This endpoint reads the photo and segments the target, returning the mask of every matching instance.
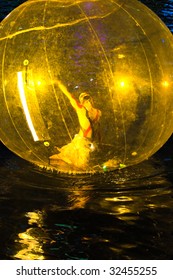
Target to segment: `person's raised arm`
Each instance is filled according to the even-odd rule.
[[[71,103],[72,106],[76,109],[80,108],[80,104],[79,103],[74,97],[68,90],[64,84],[59,80],[57,80],[58,85],[60,89],[68,98]]]

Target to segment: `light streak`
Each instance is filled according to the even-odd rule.
[[[22,72],[17,72],[18,80],[18,87],[21,101],[23,108],[27,123],[33,137],[34,141],[39,141],[39,139],[34,127],[30,114],[28,107],[26,98],[25,93],[23,77]]]

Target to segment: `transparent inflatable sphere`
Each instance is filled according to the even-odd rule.
[[[146,159],[156,152],[167,140],[173,132],[173,43],[172,34],[158,17],[150,10],[138,1],[132,0],[35,0],[24,3],[3,20],[0,26],[0,110],[1,115],[0,130],[0,139],[9,149],[21,157],[37,165],[65,172],[83,173],[88,172],[102,172],[136,164]]]

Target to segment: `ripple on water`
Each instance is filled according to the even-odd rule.
[[[0,226],[1,232],[0,237],[1,259],[168,259],[172,258],[173,247],[172,243],[173,233],[173,225],[172,218],[173,212],[172,174],[171,168],[168,175],[165,171],[164,163],[153,158],[139,165],[109,173],[94,175],[66,175],[43,172],[38,168],[10,154],[5,157],[1,152],[0,183]]]

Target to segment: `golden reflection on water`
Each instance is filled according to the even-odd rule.
[[[73,209],[75,209],[84,208],[86,204],[90,199],[90,197],[88,193],[89,192],[80,191],[82,190],[78,191],[80,190],[76,190],[74,191],[68,195],[68,202],[70,206],[71,211]]]
[[[118,204],[115,205],[115,207],[113,203],[112,206],[111,210],[112,212],[117,214],[119,215],[128,214],[126,213],[131,213],[131,205],[127,204],[129,203],[126,203],[132,201],[133,203],[133,199],[131,197],[127,196],[121,196],[117,197],[109,197],[105,198],[105,200],[106,202],[115,203],[117,202]],[[122,204],[119,203],[124,203]]]
[[[130,191],[118,190],[113,191],[112,189],[108,191],[97,191],[90,185],[74,186],[68,190],[64,191],[63,196],[63,200],[55,201],[40,211],[36,210],[32,212],[26,212],[25,217],[27,220],[26,231],[20,232],[15,240],[15,250],[17,251],[13,257],[22,260],[44,260],[46,257],[45,251],[53,242],[57,254],[63,249],[61,245],[68,236],[65,236],[71,233],[76,226],[75,223],[72,228],[71,225],[70,220],[59,219],[59,214],[54,222],[56,226],[54,233],[55,239],[51,239],[50,231],[53,230],[46,227],[45,223],[45,219],[48,219],[48,214],[59,212],[61,210],[68,210],[72,211],[78,209],[86,209],[95,213],[111,215],[117,224],[117,228],[113,228],[114,232],[119,232],[119,228],[118,219],[126,222],[129,224],[134,224],[140,217],[140,212],[150,209],[153,211],[154,208],[165,208],[167,199],[165,197],[171,192],[169,188],[160,189],[150,188],[140,191],[138,189]],[[82,244],[89,243],[97,243],[106,244],[113,253],[120,254],[126,249],[136,247],[136,244],[125,243],[120,245],[111,243],[111,240],[106,233],[102,236],[91,234],[85,234],[81,236]],[[112,231],[112,225],[110,223],[110,228],[108,227],[105,232]],[[76,232],[80,231],[80,225],[76,231]],[[64,228],[68,229],[65,233]],[[165,179],[166,185],[167,187],[167,183]],[[71,232],[69,233],[69,227]]]
[[[130,201],[134,200],[130,197],[126,196],[119,196],[121,197],[117,197],[105,198],[106,201],[116,202],[119,201],[119,202],[122,201]]]
[[[14,241],[19,244],[20,244],[18,252],[14,255],[15,258],[23,260],[43,260],[44,258],[44,254],[43,248],[44,240],[41,228],[43,224],[43,216],[41,211],[38,211],[34,212],[28,212],[24,215],[28,218],[28,225],[32,226],[29,228],[24,232],[18,233],[18,238]]]

